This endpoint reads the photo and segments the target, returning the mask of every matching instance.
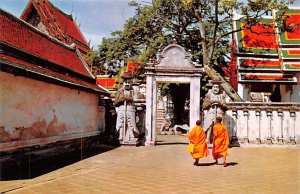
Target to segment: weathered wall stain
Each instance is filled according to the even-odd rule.
[[[18,133],[18,137],[14,140],[18,140],[25,139],[23,140],[30,139],[31,139],[33,136],[34,138],[33,133],[32,127],[16,127],[15,129]]]
[[[8,134],[5,130],[5,127],[4,126],[0,126],[0,142],[12,141],[11,140],[9,133]]]
[[[31,126],[27,127],[15,127],[15,129],[18,133],[18,137],[13,139],[18,140],[35,138],[47,137],[61,134],[62,133],[67,130],[66,127],[67,126],[63,123],[59,123],[57,118],[55,114],[54,117],[48,125],[47,124],[45,120],[46,119],[41,119],[33,123]]]
[[[33,129],[31,130],[36,131],[35,134],[36,134],[35,137],[43,137],[47,136],[47,124],[45,120],[46,119],[40,118],[39,119],[39,120],[33,123],[32,126]]]
[[[55,114],[54,117],[52,121],[51,121],[47,127],[47,136],[56,135],[57,135],[64,132],[65,130],[66,132],[66,124],[64,123],[59,123]]]

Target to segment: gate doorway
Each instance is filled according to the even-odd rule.
[[[201,66],[191,60],[191,55],[188,51],[187,53],[184,48],[176,44],[171,44],[164,49],[161,53],[157,55],[157,61],[149,63],[146,68],[146,127],[145,131],[146,135],[146,145],[157,145],[157,130],[159,126],[157,124],[157,116],[158,110],[157,106],[158,102],[159,85],[165,83],[177,84],[181,85],[182,84],[186,87],[188,91],[189,101],[189,107],[191,107],[188,111],[189,118],[188,124],[193,125],[200,117],[200,81],[202,74]],[[185,92],[183,91],[177,91],[180,92]]]
[[[164,144],[174,144],[187,143],[187,138],[181,136],[186,136],[190,125],[189,121],[190,97],[190,85],[187,83],[158,83],[157,102],[156,124],[157,126],[157,144],[163,145]]]

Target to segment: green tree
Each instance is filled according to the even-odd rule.
[[[136,11],[135,15],[126,22],[122,31],[113,32],[111,38],[104,38],[98,50],[101,62],[111,69],[117,69],[128,61],[133,60],[140,62],[144,65],[150,60],[155,58],[155,54],[164,47],[169,44],[175,39],[177,43],[192,53],[193,60],[197,60],[204,65],[204,68],[208,77],[203,77],[204,81],[215,76],[219,76],[223,82],[222,86],[229,96],[235,101],[241,100],[232,88],[215,69],[221,69],[220,67],[227,65],[229,59],[231,35],[233,32],[231,28],[232,18],[233,11],[236,11],[244,15],[248,24],[247,27],[250,27],[258,22],[262,16],[269,12],[273,9],[282,10],[286,9],[289,1],[279,0],[251,0],[247,1],[221,0],[152,0],[151,3],[142,3],[131,2],[130,5],[135,7]]]
[[[85,58],[85,60],[87,63],[92,73],[92,74],[96,76],[97,75],[102,74],[105,68],[101,62],[100,63],[99,52],[92,50],[90,50]]]

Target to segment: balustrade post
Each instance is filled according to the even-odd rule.
[[[232,137],[231,141],[231,145],[234,146],[239,146],[237,135],[237,126],[238,116],[238,112],[236,108],[233,108],[232,111],[232,115],[234,119],[234,125],[232,129],[233,129]]]
[[[269,127],[267,140],[267,144],[273,144],[272,131],[272,109],[268,108],[269,109],[266,109],[268,120],[269,118]]]
[[[283,113],[282,109],[278,109],[277,111],[278,115],[279,118],[280,116],[280,128],[281,132],[280,130],[280,136],[278,138],[278,144],[282,144],[281,145],[284,143],[283,138]]]
[[[291,131],[290,136],[290,140],[289,142],[294,145],[295,143],[296,145],[295,133],[295,129],[296,125],[295,127],[296,121],[296,112],[294,108],[293,107],[290,111],[291,123],[292,121],[293,125],[294,126],[290,127],[290,133]]]
[[[249,111],[246,107],[244,110],[243,108],[243,113],[244,117],[246,120],[246,135],[244,137],[244,141],[245,143],[249,143]]]
[[[256,119],[258,123],[258,138],[256,138],[256,143],[260,144],[262,143],[261,138],[261,111],[258,107],[255,111]]]

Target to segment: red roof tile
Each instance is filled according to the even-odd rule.
[[[105,92],[97,86],[95,80],[86,67],[83,60],[80,59],[80,53],[73,48],[62,43],[39,31],[30,25],[19,19],[0,9],[0,47],[1,45],[0,62],[2,63],[18,69],[22,69],[32,73],[44,76],[54,80],[94,90],[100,92]]]
[[[264,73],[265,74],[261,73],[248,73],[243,75],[246,81],[247,80],[270,80],[287,81],[294,81],[294,79],[293,75],[289,74],[275,73],[274,74],[268,73],[270,74]]]
[[[241,60],[241,66],[243,67],[262,68],[278,68],[278,70],[281,66],[281,62],[278,60],[267,60],[251,59],[243,59],[245,60]]]
[[[70,44],[74,42],[79,49],[86,55],[89,50],[90,50],[89,45],[84,37],[76,23],[73,19],[71,15],[66,14],[52,4],[47,0],[30,0],[28,4],[22,14],[21,19],[27,22],[30,20],[30,15],[35,9],[37,13],[40,17],[42,23],[43,23],[50,35],[56,38],[65,43]]]
[[[250,29],[246,29],[242,30],[243,42],[243,46],[246,48],[267,49],[277,49],[278,47],[276,40],[274,24],[264,23],[260,23],[253,25]],[[241,25],[242,29],[245,25],[246,26],[243,22]]]
[[[53,12],[54,10],[54,16],[55,14],[58,20],[65,29],[67,33],[68,34],[75,38],[77,40],[86,45],[88,45],[88,44],[81,32],[79,28],[73,19],[71,15],[69,16],[65,14],[61,11],[54,7]],[[52,4],[47,4],[50,5]]]
[[[290,16],[286,19],[286,24],[284,25],[288,26],[289,30],[285,32],[285,36],[287,40],[291,40],[298,41],[300,40],[300,13],[293,13],[289,14],[286,14],[286,16]]]
[[[234,30],[239,30],[234,33],[233,40],[237,45],[233,47],[236,49],[232,51],[234,56],[231,60],[230,65],[234,64],[238,68],[237,71],[240,79],[239,81],[252,83],[256,81],[266,80],[270,83],[294,83],[297,78],[296,73],[300,71],[300,52],[299,48],[300,32],[299,28],[300,14],[299,8],[291,8],[287,10],[276,11],[272,16],[263,17],[258,23],[251,26],[247,25],[245,18],[241,15],[236,14],[234,18],[240,18],[233,21]],[[279,28],[278,20],[283,22],[283,26]],[[278,74],[265,74],[270,71]],[[240,32],[239,29],[243,29]]]
[[[69,69],[73,70],[73,71],[84,75],[89,77],[93,77],[92,76],[80,59],[78,55],[75,50],[52,39],[48,36],[40,32],[29,25],[23,22],[17,18],[1,10],[0,21],[0,40],[19,49],[40,57]]]

